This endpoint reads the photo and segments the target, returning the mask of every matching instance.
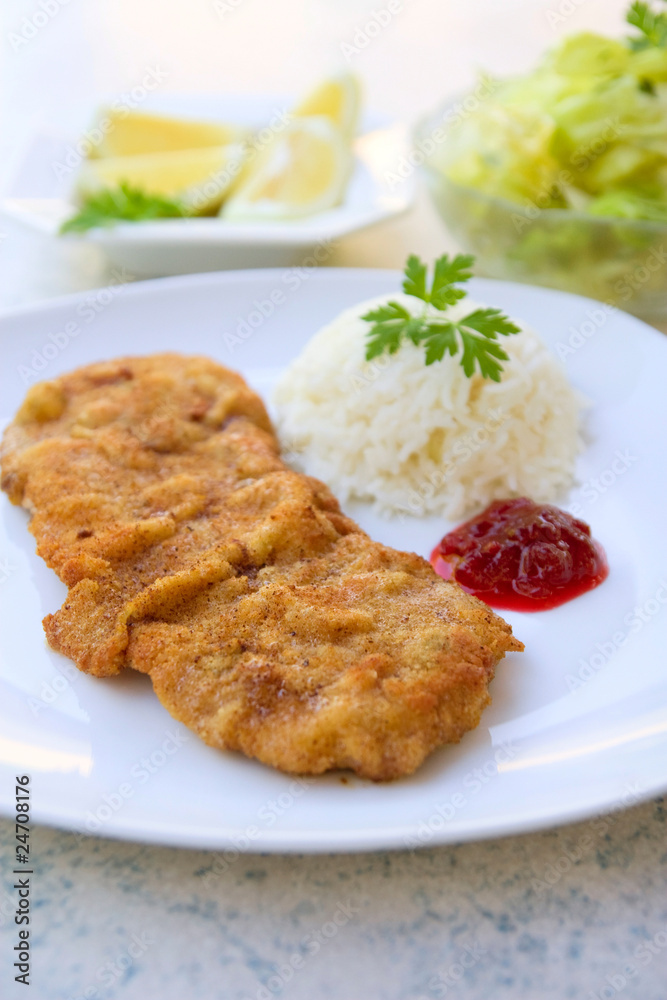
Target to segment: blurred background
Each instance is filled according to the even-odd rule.
[[[395,13],[376,37],[364,40],[364,27],[378,10],[389,5],[379,0],[207,0],[4,0],[1,13],[2,78],[0,88],[0,196],[11,188],[31,140],[38,133],[75,135],[89,123],[97,105],[138,87],[148,72],[158,74],[154,95],[207,93],[301,95],[330,71],[350,68],[362,78],[366,107],[410,124],[450,96],[470,88],[481,68],[500,76],[522,72],[535,64],[545,49],[567,34],[586,29],[623,35],[626,0],[441,0],[392,0]],[[106,283],[104,259],[93,247],[65,246],[12,227],[3,220],[0,247],[0,305],[11,305]],[[326,264],[391,267],[401,266],[409,249],[429,256],[455,246],[423,191],[408,215],[343,239]]]

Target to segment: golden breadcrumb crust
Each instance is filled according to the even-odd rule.
[[[213,747],[237,750],[287,772],[318,774],[332,768],[349,768],[376,781],[412,773],[431,751],[477,726],[496,664],[506,651],[523,649],[503,620],[455,585],[440,579],[425,560],[375,543],[343,513],[325,485],[285,467],[264,406],[239,375],[203,357],[165,354],[94,364],[31,388],[2,442],[2,486],[12,501],[29,509],[38,552],[70,588],[64,607],[43,619],[49,643],[91,675],[113,675],[128,666],[150,675],[157,695],[169,711]]]

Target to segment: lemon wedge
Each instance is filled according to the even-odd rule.
[[[138,155],[223,146],[240,140],[247,131],[235,125],[174,118],[139,112],[131,112],[108,109],[100,113],[95,127],[103,134],[102,141],[91,149],[90,157],[95,158]]]
[[[327,116],[296,118],[267,145],[259,151],[235,191],[223,207],[221,214],[230,221],[243,221],[293,219],[329,209],[340,202],[351,170],[352,154],[340,131]]]
[[[306,96],[291,113],[296,117],[327,116],[338,127],[345,138],[351,141],[354,136],[358,122],[361,99],[361,89],[358,77],[350,72],[323,81]]]
[[[208,214],[216,211],[240,174],[245,152],[241,143],[221,146],[133,156],[112,157],[86,161],[83,165],[77,181],[77,192],[83,196],[103,188],[114,188],[123,182],[151,194],[179,200],[187,207],[198,214]]]

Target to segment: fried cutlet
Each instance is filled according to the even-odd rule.
[[[29,509],[38,552],[70,588],[64,607],[43,619],[49,643],[89,673],[105,677],[128,667],[149,674],[158,696],[169,712],[214,747],[239,751],[287,772],[316,773],[344,767],[375,780],[410,774],[437,746],[456,741],[479,722],[496,664],[507,651],[522,649],[508,625],[484,604],[437,576],[426,560],[376,544],[341,509],[324,484],[290,470],[280,459],[279,447],[264,406],[239,375],[205,358],[163,354],[94,364],[32,387],[2,441],[2,486],[12,501]]]

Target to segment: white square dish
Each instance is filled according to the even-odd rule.
[[[370,117],[364,121],[362,134],[354,141],[354,169],[342,204],[325,212],[292,221],[233,223],[218,217],[192,218],[122,223],[76,235],[58,236],[60,226],[74,211],[71,192],[77,168],[72,136],[39,134],[33,138],[7,197],[0,204],[0,213],[53,238],[90,242],[102,248],[112,264],[138,278],[238,268],[301,265],[306,267],[325,262],[332,252],[332,245],[343,236],[405,212],[413,201],[414,185],[412,178],[393,189],[388,177],[408,150],[408,132],[402,125],[383,123]],[[261,97],[204,97],[192,96],[148,100],[142,110],[259,126],[273,115],[279,105],[289,109],[291,102]],[[65,169],[53,169],[65,163]]]

